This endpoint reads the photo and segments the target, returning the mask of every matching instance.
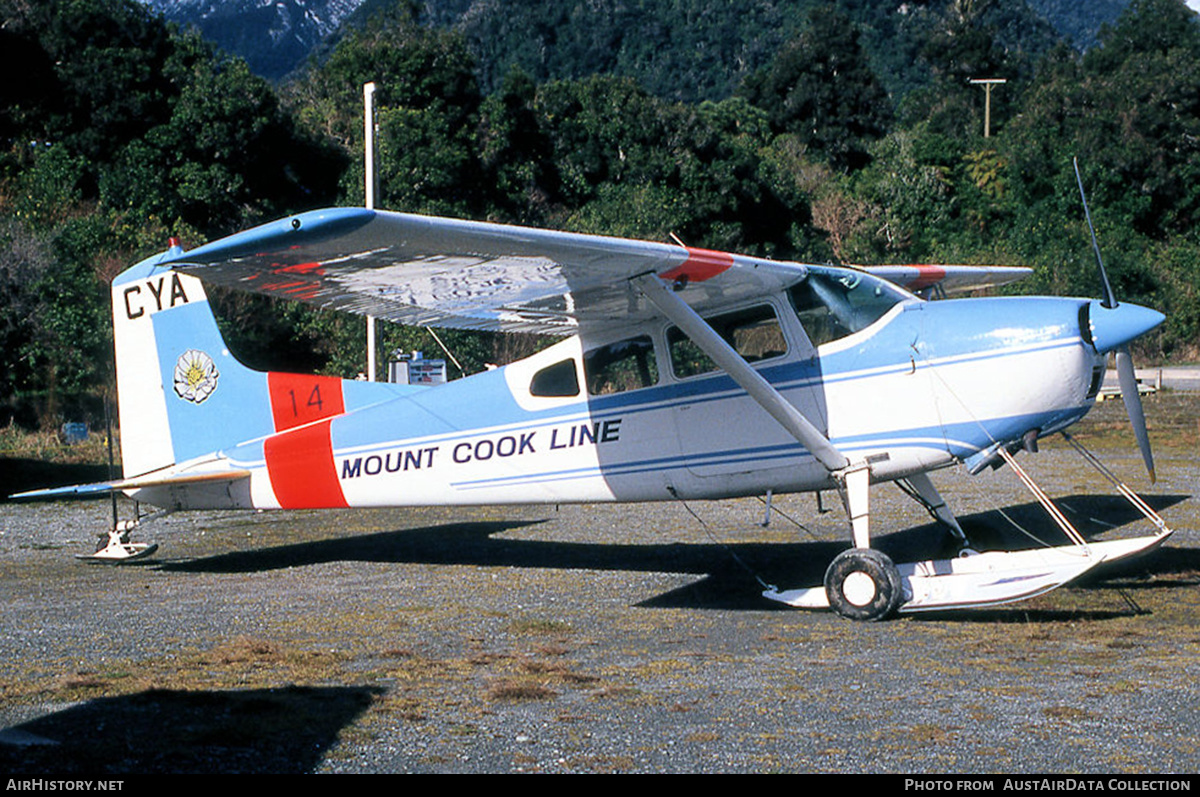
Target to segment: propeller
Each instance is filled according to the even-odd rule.
[[[1073,163],[1086,219],[1097,263],[1103,296],[1098,305],[1098,313],[1088,312],[1093,345],[1100,354],[1115,350],[1115,362],[1123,401],[1152,484],[1156,481],[1156,474],[1132,358],[1127,343],[1158,325],[1164,318],[1160,313],[1133,305],[1119,305],[1104,267],[1089,209],[1077,159],[1073,158]]]

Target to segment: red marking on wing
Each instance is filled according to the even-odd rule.
[[[914,264],[908,267],[914,268],[919,272],[916,278],[907,282],[904,286],[912,290],[920,290],[936,284],[944,279],[946,275],[945,269],[939,266],[923,265]]]
[[[342,382],[339,378],[271,372],[268,376],[268,385],[275,430],[282,431],[345,412]]]
[[[731,254],[687,247],[688,259],[683,263],[658,275],[666,281],[674,281],[684,277],[689,282],[701,282],[718,275],[732,267],[734,260]]]
[[[312,508],[339,508],[348,506],[340,486],[334,463],[330,428],[331,419],[268,437],[264,442],[264,452],[268,471],[276,497],[283,509]]]
[[[309,263],[295,264],[279,266],[278,265],[272,269],[273,273],[280,274],[286,273],[301,274],[314,274],[324,276],[325,272],[321,263],[317,262],[311,262]]]
[[[262,290],[288,292],[309,287],[312,284],[304,281],[288,281],[286,282],[279,282],[263,283],[258,287]]]

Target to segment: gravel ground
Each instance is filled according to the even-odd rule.
[[[812,496],[776,497],[777,513],[764,529],[762,502],[277,513],[190,513],[171,516],[140,533],[163,546],[151,562],[109,567],[74,560],[108,522],[107,502],[0,506],[0,772],[46,775],[169,772],[576,772],[1191,773],[1200,768],[1200,563],[1196,399],[1176,397],[1161,428],[1154,427],[1159,398],[1148,401],[1161,478],[1149,488],[1128,434],[1118,434],[1119,408],[1100,407],[1079,433],[1161,512],[1177,533],[1160,552],[1038,599],[1013,606],[865,624],[777,606],[761,598],[762,585],[814,585],[848,536],[840,512],[820,513]],[[1014,522],[1047,540],[1056,534],[1012,474],[1007,469],[974,477],[950,470],[935,479],[969,530],[991,544],[1015,544]],[[1066,445],[1056,441],[1022,461],[1086,532],[1111,537],[1149,531]],[[878,544],[895,554],[932,553],[943,539],[922,511],[892,487],[872,494]]]

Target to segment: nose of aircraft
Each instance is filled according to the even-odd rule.
[[[1102,302],[1093,300],[1087,305],[1087,317],[1084,332],[1086,337],[1090,332],[1090,341],[1097,353],[1104,354],[1115,350],[1157,327],[1165,320],[1165,316],[1156,310],[1128,303],[1121,303],[1114,307],[1105,307]]]

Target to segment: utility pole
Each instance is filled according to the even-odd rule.
[[[985,88],[985,107],[984,138],[990,137],[990,117],[991,95],[993,86],[1006,83],[1006,79],[970,79],[970,84],[981,85]]]
[[[374,210],[375,205],[377,182],[375,156],[375,124],[374,117],[376,83],[370,82],[363,85],[364,101],[365,180],[365,208]],[[376,382],[376,361],[375,318],[367,315],[367,381]]]

